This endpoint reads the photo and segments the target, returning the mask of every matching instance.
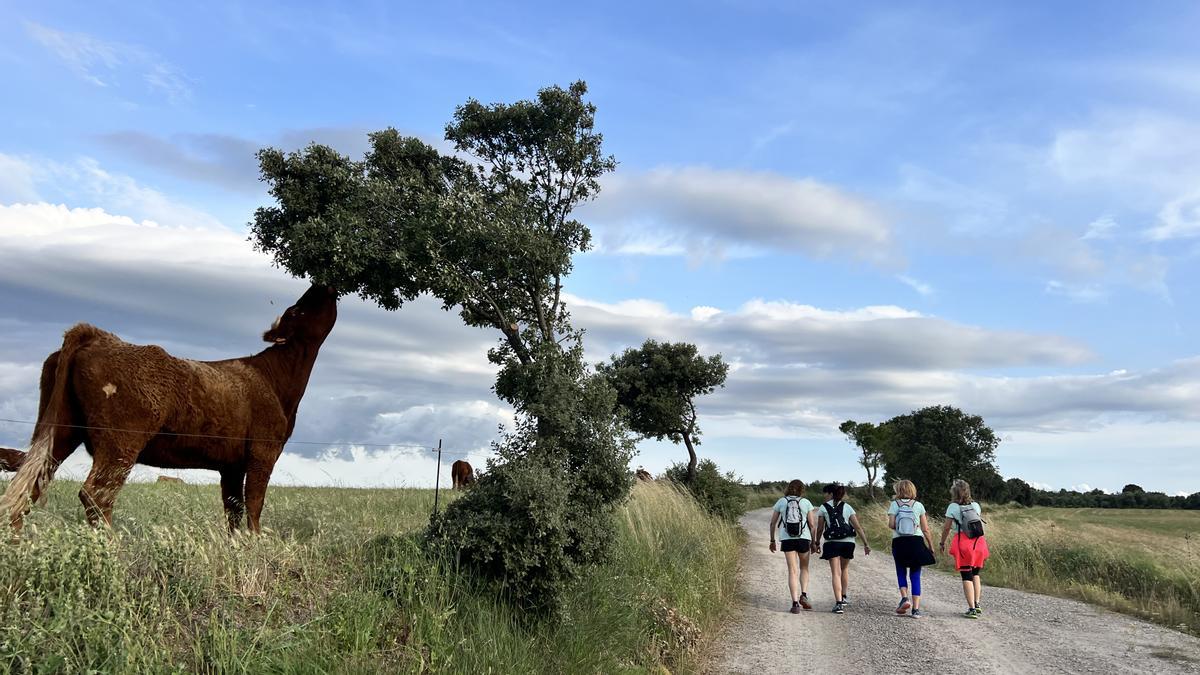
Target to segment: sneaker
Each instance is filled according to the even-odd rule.
[[[981,607],[977,604],[974,609],[977,616],[982,616],[982,611]]]
[[[805,610],[811,610],[812,606],[806,594],[801,594],[799,601],[799,605]]]
[[[840,602],[836,602],[832,610],[832,613],[839,614],[844,614],[844,603]]]
[[[924,616],[921,610],[914,608],[911,613],[912,618],[921,618]]]
[[[843,595],[841,600],[841,604],[845,605],[849,605],[850,603],[848,596],[844,595]]]
[[[791,606],[790,613],[795,614],[799,614],[801,610],[799,603],[794,601]]]
[[[911,602],[908,597],[902,597],[896,609],[896,613],[902,615],[911,607]]]
[[[965,612],[963,616],[968,619],[977,619],[979,615],[978,614],[976,608],[970,608]]]

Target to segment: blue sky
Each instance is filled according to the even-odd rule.
[[[455,106],[472,96],[486,102],[531,97],[539,87],[586,79],[608,150],[621,162],[599,199],[580,212],[596,233],[597,249],[579,258],[568,290],[594,359],[649,337],[691,340],[735,363],[728,387],[702,405],[705,453],[749,479],[858,476],[851,450],[835,432],[842,418],[881,420],[927,404],[950,403],[983,415],[1001,433],[1000,470],[1044,485],[1116,488],[1131,480],[1171,492],[1200,490],[1200,380],[1195,259],[1200,250],[1200,50],[1194,40],[1200,12],[1192,3],[1008,3],[991,6],[938,3],[711,3],[500,6],[494,3],[167,6],[159,3],[0,5],[0,83],[10,104],[0,107],[0,249],[13,263],[0,267],[0,413],[23,420],[34,414],[37,365],[70,323],[89,319],[134,341],[162,343],[185,357],[214,358],[256,351],[255,335],[299,289],[245,243],[245,224],[265,201],[252,153],[266,144],[293,150],[313,140],[361,153],[367,132],[389,125],[436,143]],[[507,413],[492,397],[483,352],[493,337],[419,303],[393,316],[350,302],[307,397],[295,438],[424,445],[448,434],[457,449],[479,460]],[[428,458],[394,449],[292,447],[283,467],[292,482],[426,484]],[[656,472],[683,455],[679,448],[646,442],[637,461]],[[0,442],[23,446],[27,429],[0,423]]]

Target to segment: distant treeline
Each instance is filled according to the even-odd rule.
[[[974,496],[980,501],[991,503],[1019,503],[1025,506],[1038,506],[1072,508],[1127,508],[1150,509],[1181,509],[1200,510],[1200,491],[1186,496],[1173,496],[1160,492],[1149,492],[1134,484],[1126,485],[1120,493],[1108,493],[1098,489],[1085,492],[1061,489],[1057,491],[1039,490],[1018,477],[1006,480],[980,481],[971,485]],[[764,481],[748,486],[758,491],[769,491],[783,494],[787,481]],[[869,493],[865,486],[850,486],[850,496],[863,501],[870,501]],[[814,502],[820,498],[821,482],[810,483],[808,495]]]

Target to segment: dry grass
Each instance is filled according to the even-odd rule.
[[[432,491],[273,487],[264,516],[267,535],[230,537],[225,532],[218,488],[212,485],[132,484],[120,495],[114,532],[92,530],[84,524],[75,482],[57,481],[46,506],[35,509],[20,540],[0,547],[0,672],[28,672],[610,672],[655,670],[665,664],[684,671],[733,593],[738,549],[737,528],[704,514],[690,498],[665,485],[639,485],[620,515],[614,560],[593,570],[570,594],[562,622],[530,625],[493,597],[473,592],[474,584],[444,562],[428,558],[413,535],[428,521]]]

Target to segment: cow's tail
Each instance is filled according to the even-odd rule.
[[[60,462],[54,456],[54,442],[60,426],[72,424],[69,397],[69,377],[77,350],[97,335],[97,329],[85,324],[79,324],[66,332],[49,396],[45,398],[46,405],[39,413],[29,449],[23,463],[0,498],[0,514],[8,512],[13,528],[19,528],[33,496],[42,497]]]

